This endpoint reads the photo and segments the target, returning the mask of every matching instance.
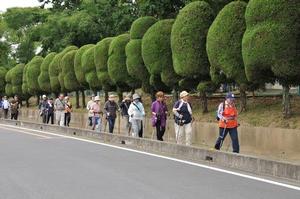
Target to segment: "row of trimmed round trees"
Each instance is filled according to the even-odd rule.
[[[158,20],[153,17],[142,17],[133,22],[130,32],[113,37],[104,38],[96,44],[88,44],[81,47],[69,46],[59,53],[51,53],[44,58],[37,56],[25,65],[19,65],[7,72],[0,68],[0,75],[6,78],[6,94],[13,94],[22,91],[23,96],[43,93],[76,92],[78,101],[80,90],[84,99],[84,90],[88,89],[94,91],[104,90],[107,98],[108,92],[117,90],[120,95],[125,91],[133,91],[137,88],[142,88],[145,92],[153,93],[158,90],[169,91],[173,90],[175,95],[180,90],[199,91],[202,100],[203,112],[207,112],[207,93],[212,92],[223,83],[235,82],[239,86],[241,99],[241,110],[246,110],[246,91],[254,89],[267,82],[279,81],[284,87],[284,112],[287,117],[290,113],[289,96],[289,87],[300,83],[299,50],[299,14],[300,6],[298,0],[283,1],[279,0],[253,0],[247,1],[217,0],[207,0],[203,1],[194,1],[181,9],[176,19],[170,19]],[[21,77],[14,83],[13,77],[16,72]]]

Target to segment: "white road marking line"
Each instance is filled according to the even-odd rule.
[[[0,127],[3,129],[10,130],[16,132],[20,132],[21,133],[30,135],[38,137],[41,139],[51,139],[51,137],[43,135],[36,134],[28,132],[18,130],[15,128],[10,128]]]
[[[89,140],[80,138],[52,133],[44,131],[37,130],[21,127],[16,127],[12,126],[15,128],[33,131],[33,132],[37,132],[49,135],[52,135],[76,140],[95,144],[109,147],[127,151],[133,152],[150,156],[169,160],[186,164],[203,168],[228,174],[229,174],[245,178],[262,182],[287,188],[295,190],[300,191],[300,187],[298,186],[291,185],[274,181],[266,179],[260,177],[256,177],[249,175],[231,171],[214,167],[201,164],[179,159],[155,154],[136,150],[122,147],[108,144]],[[0,126],[6,126],[13,127],[9,125],[0,124]]]

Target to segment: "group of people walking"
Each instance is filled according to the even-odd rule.
[[[102,122],[104,118],[106,122],[103,129],[105,129],[107,122],[109,125],[109,132],[113,133],[118,110],[120,111],[123,121],[126,125],[128,135],[135,137],[143,137],[143,124],[145,117],[145,110],[141,98],[138,94],[134,94],[131,98],[130,94],[124,98],[122,102],[118,105],[115,101],[116,95],[110,95],[108,101],[104,103],[103,111],[101,111],[100,102],[100,96],[92,96],[87,105],[87,108],[89,112],[89,126],[91,126],[93,130],[96,129],[100,132],[103,126]],[[216,141],[215,147],[216,151],[221,149],[224,140],[229,133],[232,141],[233,152],[239,153],[239,144],[237,128],[238,127],[237,116],[237,110],[234,101],[234,96],[232,93],[228,93],[224,101],[218,106],[217,117],[219,128],[219,136]],[[174,125],[176,142],[179,144],[192,145],[192,124],[194,120],[192,110],[192,106],[189,100],[189,93],[183,90],[180,94],[180,99],[174,105],[172,111],[174,118]],[[156,136],[157,140],[162,141],[166,130],[167,120],[170,114],[167,107],[165,95],[162,91],[156,92],[156,99],[151,106],[151,123],[156,132]]]
[[[64,94],[60,94],[58,98],[54,101],[53,102],[53,98],[49,98],[45,95],[42,96],[42,99],[39,105],[39,110],[40,115],[42,118],[43,123],[47,123],[51,122],[51,124],[54,124],[54,113],[55,115],[58,126],[69,126],[71,120],[72,104],[71,104],[69,96],[64,96]]]
[[[2,118],[2,115],[4,119],[8,119],[9,118],[12,120],[17,120],[18,118],[20,105],[18,96],[14,96],[14,97],[10,102],[7,97],[8,96],[5,96],[0,99],[0,114]],[[9,116],[9,111],[10,113],[10,117]]]
[[[141,96],[137,94],[127,95],[119,105],[116,101],[117,95],[110,95],[107,101],[101,107],[101,100],[99,96],[92,95],[90,100],[87,104],[88,116],[88,125],[92,130],[96,130],[97,132],[106,131],[106,127],[108,123],[108,132],[113,134],[118,113],[120,111],[121,118],[126,127],[126,134],[135,137],[143,137],[144,124],[146,115]],[[237,129],[238,125],[237,118],[237,110],[235,106],[234,97],[233,93],[228,93],[226,96],[224,101],[220,103],[217,110],[216,119],[218,120],[219,130],[219,134],[214,147],[216,150],[220,150],[225,139],[228,134],[230,135],[232,142],[233,152],[239,153],[239,142]],[[193,117],[192,106],[189,99],[189,93],[183,90],[180,94],[180,99],[174,103],[172,110],[174,118],[174,125],[176,142],[179,144],[190,145],[192,144],[192,126],[194,119]],[[39,107],[43,123],[49,123],[54,124],[54,112],[59,126],[69,126],[71,118],[72,106],[69,97],[61,94],[54,102],[52,98],[48,99],[44,94]],[[151,123],[153,128],[156,132],[156,139],[163,142],[166,129],[168,116],[170,115],[166,102],[166,98],[164,93],[160,91],[156,93],[156,99],[151,106]],[[4,112],[5,118],[7,118],[7,111],[10,107],[13,119],[15,112],[13,107],[15,102],[8,103],[6,96],[4,97],[0,104]]]

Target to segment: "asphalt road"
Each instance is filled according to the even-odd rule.
[[[300,199],[300,191],[293,189],[259,181],[216,171],[165,159],[81,141],[52,135],[40,134],[33,131],[11,129],[0,125],[0,199],[108,199],[197,199],[219,199]]]

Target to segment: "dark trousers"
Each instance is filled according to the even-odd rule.
[[[87,125],[92,126],[93,126],[93,117],[88,117],[88,120],[89,124]]]
[[[14,120],[12,119],[17,120],[18,118],[18,112],[14,112],[16,113],[11,113],[11,120]]]
[[[115,124],[115,122],[116,118],[112,117],[108,117],[107,119],[109,126],[109,133],[113,133],[114,128]]]
[[[51,124],[54,124],[54,113],[48,113],[47,120],[47,125],[49,122],[51,117]]]
[[[143,121],[141,119],[141,128],[139,132],[139,137],[142,138],[143,136]]]
[[[65,117],[64,124],[65,126],[69,126],[69,125],[71,118],[71,113],[69,112],[67,113],[65,113]]]
[[[47,112],[44,112],[42,116],[42,122],[45,124],[47,122],[47,118],[48,116]]]
[[[4,109],[4,118],[7,119],[8,117],[8,109]]]
[[[232,146],[234,154],[235,153],[239,153],[239,143],[238,136],[237,127],[233,128],[226,128],[224,132],[224,128],[219,128],[219,136],[217,140],[215,145],[215,149],[220,150],[225,139],[228,133],[229,133],[232,141]]]
[[[165,127],[163,127],[161,126],[161,122],[159,119],[156,123],[156,128],[157,136],[157,140],[163,141],[163,137],[165,132]]]

